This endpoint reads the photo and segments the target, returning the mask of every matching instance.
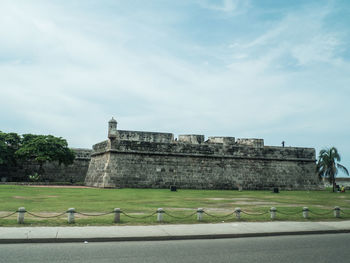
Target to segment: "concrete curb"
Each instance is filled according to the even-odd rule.
[[[258,233],[246,233],[224,234],[213,234],[195,235],[157,236],[146,236],[114,237],[99,237],[81,238],[83,237],[75,238],[31,238],[23,239],[25,238],[9,239],[0,239],[0,244],[7,244],[30,243],[61,243],[86,242],[112,242],[135,241],[158,241],[181,240],[189,240],[212,239],[239,238],[254,237],[284,236],[293,235],[304,235],[327,234],[331,234],[350,233],[350,229],[343,229],[341,230],[321,230],[299,231],[270,232]]]
[[[81,227],[77,226],[61,227],[0,227],[0,243],[52,243],[75,242],[84,242],[133,241],[177,240],[196,239],[209,239],[232,238],[255,237],[293,235],[327,234],[338,233],[350,233],[350,220],[346,221],[332,221],[310,222],[288,221],[256,222],[238,222],[203,224],[181,224],[177,225],[163,224],[144,226],[91,226]]]

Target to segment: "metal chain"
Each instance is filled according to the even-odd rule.
[[[204,211],[203,212],[203,213],[209,216],[216,218],[226,218],[231,216],[236,213],[235,211],[229,214],[222,216],[216,216],[208,213]]]
[[[288,213],[282,212],[278,210],[276,212],[281,214],[284,215],[295,215],[301,213],[299,212],[303,212],[304,211],[300,211],[293,213]]]
[[[198,212],[195,212],[189,215],[184,217],[180,217],[174,216],[165,211],[164,212],[165,214],[173,218],[178,219],[184,219],[189,218],[196,214]]]
[[[324,213],[318,213],[312,212],[310,209],[309,211],[310,213],[315,215],[320,216],[331,214],[333,211],[334,210]]]
[[[261,213],[248,213],[242,210],[241,212],[247,215],[264,215],[268,213],[270,212],[268,211]]]
[[[2,216],[0,217],[1,219],[9,217],[17,213],[17,211],[14,212],[9,214],[10,215]]]
[[[126,213],[125,212],[121,211],[121,213],[128,217],[136,219],[143,219],[148,218],[153,216],[158,212],[151,213],[153,214],[141,217],[138,217],[129,215]]]
[[[26,214],[27,212],[30,216],[31,215],[35,217],[42,218],[52,218],[59,217],[67,213],[65,212],[64,212],[60,214],[53,216],[39,216],[41,215],[34,214],[30,212],[26,211]]]
[[[350,215],[350,213],[348,213],[341,209],[340,212],[346,215]]]
[[[114,211],[110,212],[109,212],[98,214],[88,214],[80,212],[75,212],[75,213],[85,216],[102,216],[114,213]]]

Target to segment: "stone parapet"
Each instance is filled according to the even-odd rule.
[[[144,142],[165,143],[170,143],[174,141],[174,135],[171,133],[148,132],[136,131],[118,130],[118,135],[119,140],[135,141]]]
[[[231,145],[235,144],[235,137],[231,137],[213,136],[211,137],[209,137],[207,142],[210,143],[224,144],[228,145],[227,144]]]
[[[110,147],[106,147],[103,151],[99,148],[91,155],[102,154],[108,151],[123,153],[147,154],[167,155],[199,156],[204,157],[235,158],[253,159],[290,160],[295,161],[295,160],[315,162],[315,150],[312,148],[290,147],[278,147],[268,146],[255,148],[253,147],[245,147],[241,145],[231,145],[227,146],[222,144],[212,144],[206,143],[202,144],[180,143],[155,143],[131,141],[121,141],[117,140],[111,142]]]
[[[93,144],[92,150],[93,148],[93,153],[95,153],[104,152],[108,150],[110,146],[109,145],[109,141],[107,140],[102,142],[101,142],[94,145]]]
[[[204,141],[204,135],[179,135],[179,139],[178,141],[180,142],[194,144],[202,144]]]
[[[92,150],[91,149],[81,148],[70,148],[74,151],[75,155],[75,159],[83,159],[90,160],[92,152]]]
[[[241,138],[237,139],[237,140],[236,144],[241,145],[255,147],[263,147],[264,145],[264,140],[262,139],[258,139],[244,138]]]

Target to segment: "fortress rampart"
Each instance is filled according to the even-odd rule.
[[[236,139],[232,137],[209,137],[206,141],[203,135],[179,135],[178,139],[174,139],[174,135],[170,133],[159,133],[117,130],[117,123],[113,118],[109,123],[108,140],[94,145],[90,163],[85,182],[87,186],[104,187],[166,188],[172,185],[182,188],[203,189],[270,189],[275,186],[284,189],[318,189],[320,184],[315,173],[315,150],[311,148],[265,146],[262,139]]]

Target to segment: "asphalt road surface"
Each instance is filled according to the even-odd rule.
[[[350,234],[325,234],[323,235],[312,235],[269,237],[203,240],[162,241],[128,242],[72,243],[38,244],[0,244],[0,262],[8,263],[15,262],[39,262],[94,262],[98,263],[109,262],[160,262],[164,263],[171,262],[199,262],[203,263],[212,262],[277,262],[281,263],[296,262],[350,262]]]

